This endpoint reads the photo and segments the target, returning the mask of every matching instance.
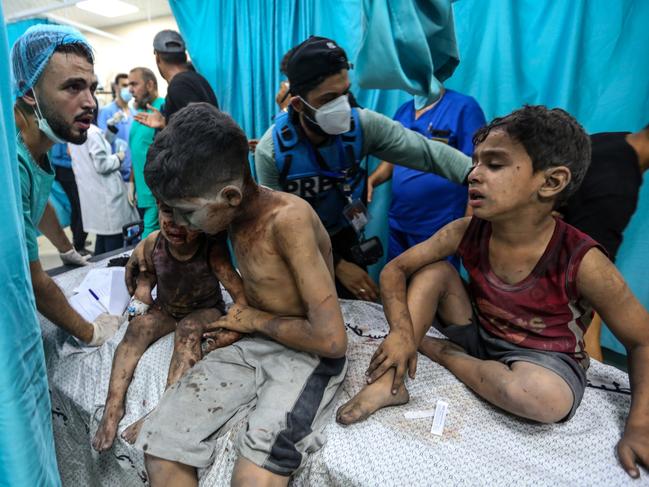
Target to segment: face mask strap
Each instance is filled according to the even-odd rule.
[[[317,109],[316,109],[308,103],[305,99],[300,96],[299,97],[301,101],[311,110],[313,115],[314,115],[314,118],[308,115],[304,112],[303,113],[303,114],[307,120],[316,125],[320,128],[320,126],[317,121],[314,120],[315,117],[315,113],[317,113]]]
[[[39,120],[41,119],[45,120],[45,118],[40,107],[36,93],[35,88],[32,88],[32,92],[36,105],[35,114]]]
[[[37,94],[36,96],[35,88],[31,88],[36,105],[34,112],[37,119],[37,123],[39,128],[52,142],[57,143],[65,143],[66,141],[56,134],[43,114],[39,104]]]

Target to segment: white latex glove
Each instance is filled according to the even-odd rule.
[[[129,181],[128,183],[127,198],[129,203],[132,207],[136,207],[135,190],[135,186],[134,182]]]
[[[90,346],[100,346],[112,337],[117,331],[121,323],[122,319],[120,316],[111,315],[107,313],[101,313],[91,324],[93,327],[93,335],[92,340],[87,344]]]
[[[132,317],[145,314],[148,310],[150,306],[136,298],[132,298],[131,302],[127,308],[127,310],[129,317]]]
[[[67,265],[82,266],[88,265],[88,260],[91,255],[83,256],[80,254],[73,248],[65,253],[59,253],[62,262]]]
[[[113,126],[117,124],[125,118],[126,118],[125,114],[120,110],[120,111],[116,112],[111,118],[107,120],[107,125],[113,125]]]

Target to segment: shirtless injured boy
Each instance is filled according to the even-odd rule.
[[[161,230],[151,234],[141,243],[148,271],[139,274],[133,300],[134,306],[128,309],[138,315],[132,318],[125,334],[115,352],[106,402],[102,419],[92,442],[93,447],[100,452],[109,449],[114,441],[119,423],[125,412],[124,405],[128,388],[139,360],[148,347],[155,341],[175,330],[174,348],[167,379],[167,387],[174,383],[202,357],[201,338],[208,329],[207,325],[216,322],[225,312],[219,280],[237,304],[246,304],[241,279],[231,264],[225,236],[209,237],[202,233],[174,224],[171,208],[162,203],[158,203]],[[209,333],[209,348],[225,347],[240,338],[240,333],[227,330],[214,330]],[[130,426],[121,434],[128,443],[134,442],[141,424],[141,420]],[[157,284],[157,298],[153,300],[151,294],[152,290]]]
[[[584,349],[584,336],[595,309],[628,350],[632,401],[624,432],[616,450],[621,464],[631,477],[639,476],[638,465],[649,466],[649,313],[637,300],[600,245],[586,235],[552,215],[552,210],[578,188],[590,162],[590,142],[579,123],[565,111],[538,106],[527,106],[480,129],[474,138],[473,168],[469,175],[469,203],[473,209],[473,217],[456,220],[388,264],[381,275],[381,292],[390,333],[372,357],[367,373],[368,385],[337,412],[337,421],[347,425],[364,419],[381,407],[405,403],[410,399],[403,382],[406,372],[414,379],[418,351],[448,369],[481,398],[512,414],[543,423],[567,421],[574,415],[583,396],[589,359]],[[444,258],[457,252],[470,277],[468,285]],[[440,340],[424,336],[433,323],[449,340]]]
[[[216,325],[244,334],[242,338],[231,346],[211,351],[163,395],[157,407],[146,419],[135,444],[145,452],[145,461],[151,485],[198,485],[196,469],[213,464],[216,440],[244,417],[247,423],[234,440],[238,455],[232,475],[233,485],[287,485],[290,475],[302,465],[307,454],[318,450],[324,442],[323,428],[332,415],[334,396],[345,376],[347,338],[334,284],[331,245],[326,231],[310,205],[298,197],[258,186],[252,178],[248,161],[248,144],[244,133],[228,115],[205,103],[195,103],[177,112],[149,149],[145,171],[146,182],[159,200],[172,207],[175,221],[213,235],[228,230],[244,287],[247,305],[235,304]],[[127,267],[127,277],[143,265],[142,246],[136,248]]]

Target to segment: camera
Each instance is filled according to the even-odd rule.
[[[124,245],[127,246],[137,243],[144,230],[144,224],[142,220],[133,222],[127,224],[122,227],[122,234],[124,241]]]
[[[362,241],[358,244],[353,246],[350,250],[355,263],[361,266],[367,266],[375,264],[383,255],[383,251],[382,244],[377,236]]]

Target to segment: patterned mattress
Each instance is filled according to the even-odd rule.
[[[294,486],[509,485],[523,486],[556,485],[648,485],[649,476],[645,470],[640,481],[632,482],[617,463],[615,447],[623,428],[630,401],[627,374],[593,360],[588,375],[589,383],[581,405],[574,418],[565,424],[541,425],[515,418],[482,401],[444,368],[420,355],[416,380],[407,382],[411,397],[409,404],[380,411],[361,424],[343,427],[331,420],[327,428],[328,441],[322,450],[311,456],[304,467],[291,481]],[[107,390],[113,354],[127,327],[122,326],[116,336],[99,349],[84,348],[41,316],[52,404],[53,424],[59,468],[64,486],[139,486],[148,484],[142,453],[118,438],[110,451],[98,455],[89,444],[98,426]],[[374,350],[388,329],[381,306],[357,301],[341,301],[349,338],[349,370],[337,401],[340,405],[361,389],[364,382],[364,371]],[[168,335],[151,346],[139,363],[127,396],[126,414],[120,425],[119,432],[154,407],[163,393],[174,337]],[[228,486],[236,455],[232,441],[234,433],[244,425],[240,423],[218,441],[216,461],[211,468],[200,471],[200,486]],[[444,433],[441,437],[430,435],[431,419],[405,419],[404,412],[434,408],[436,401],[443,398],[449,403]],[[56,281],[67,295],[80,283],[89,268],[80,268],[56,277]]]

